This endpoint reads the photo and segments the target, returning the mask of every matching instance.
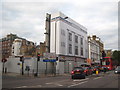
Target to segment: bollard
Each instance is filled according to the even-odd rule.
[[[96,70],[96,75],[98,75],[98,70]]]

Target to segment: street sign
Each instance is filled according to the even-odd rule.
[[[44,59],[43,62],[56,62],[58,60],[54,59]]]

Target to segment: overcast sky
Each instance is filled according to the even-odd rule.
[[[54,13],[58,11],[60,11],[80,24],[86,27],[87,29],[88,35],[92,35],[94,34],[101,38],[101,39],[104,43],[105,47],[105,49],[118,49],[118,0],[55,0],[30,0],[2,0],[0,11],[0,15],[2,15],[2,17],[0,17],[1,20],[2,18],[2,26],[0,23],[0,29],[1,27],[0,34],[1,32],[0,36],[1,38],[6,36],[6,35],[11,33],[16,34],[20,37],[26,38],[28,40],[39,43],[40,42],[44,42],[45,38],[44,31],[45,33],[45,18],[46,13]]]

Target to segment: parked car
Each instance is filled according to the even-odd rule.
[[[110,70],[106,67],[104,65],[103,67],[102,65],[101,70],[102,72],[106,72]]]
[[[92,73],[95,73],[96,69],[93,67],[91,67]]]
[[[74,67],[74,68],[71,72],[71,78],[73,79],[80,78],[85,79],[84,69],[81,67]]]
[[[115,74],[120,74],[120,66],[117,66],[115,70],[114,71]]]
[[[92,71],[90,67],[83,67],[85,75],[88,76],[88,75],[92,75]]]
[[[89,67],[91,66],[87,63],[82,63],[81,66],[84,67]]]
[[[100,66],[99,66],[94,66],[94,72],[95,74],[97,69],[100,74],[101,68]]]

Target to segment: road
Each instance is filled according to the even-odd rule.
[[[88,76],[84,79],[76,79],[72,80],[70,75],[61,76],[51,77],[40,78],[28,77],[23,77],[7,76],[3,76],[3,88],[118,88],[118,76],[120,80],[120,75],[112,73],[114,72],[112,71],[110,71],[108,72],[104,74],[105,73],[101,73],[98,75],[94,75],[96,74],[89,76]]]

